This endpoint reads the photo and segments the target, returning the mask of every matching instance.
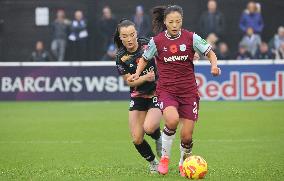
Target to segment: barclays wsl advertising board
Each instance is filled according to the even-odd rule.
[[[129,99],[129,89],[117,72],[116,67],[114,62],[38,62],[34,63],[28,62],[11,62],[7,63],[0,63],[0,100],[125,100]],[[222,75],[218,77],[213,77],[210,73],[210,64],[205,61],[200,61],[195,63],[196,78],[199,86],[199,90],[202,100],[207,100],[211,101],[220,100],[284,100],[284,61],[263,60],[255,61],[251,60],[243,61],[235,61],[219,61],[219,65],[222,70]]]

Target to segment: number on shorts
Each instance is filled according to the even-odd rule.
[[[129,106],[131,109],[134,105],[134,102],[135,101],[131,100]]]
[[[163,101],[162,103],[161,101],[159,106],[162,111],[163,108]]]
[[[158,102],[158,98],[157,97],[153,97],[153,103],[157,103]]]
[[[161,104],[158,100],[158,96],[157,98],[156,96],[152,98],[152,101],[155,106],[156,107],[160,107],[161,106]],[[160,109],[161,109],[162,108],[160,108]]]
[[[197,103],[195,101],[194,104],[193,113],[196,114],[198,113],[197,107]]]

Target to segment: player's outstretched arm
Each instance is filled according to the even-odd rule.
[[[218,68],[217,61],[217,57],[215,53],[213,52],[215,51],[210,50],[208,54],[207,55],[208,58],[211,64],[211,73],[213,76],[217,76],[221,74],[221,70],[222,69]]]
[[[151,71],[149,72],[145,75],[137,77],[139,78],[135,80],[134,80],[130,78],[131,74],[127,74],[123,76],[123,77],[126,82],[128,86],[132,87],[136,87],[141,85],[146,82],[150,82],[155,81],[155,75],[154,71]],[[131,81],[128,80],[131,79]]]
[[[139,79],[139,76],[143,70],[144,70],[147,65],[148,61],[146,60],[142,57],[143,58],[140,58],[138,63],[137,66],[136,73],[131,75],[131,76],[128,77],[127,81],[132,82]]]
[[[148,61],[153,61],[152,58],[156,55],[157,51],[157,49],[153,38],[149,41],[148,45],[148,49],[147,47],[146,50],[144,52],[137,65],[136,73],[131,75],[128,80],[129,81],[133,81],[138,79],[140,74],[144,70],[147,65]]]

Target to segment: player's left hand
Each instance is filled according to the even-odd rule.
[[[217,76],[221,75],[221,69],[220,68],[216,66],[217,67],[211,67],[211,73],[213,76]]]

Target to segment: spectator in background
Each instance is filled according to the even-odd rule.
[[[221,12],[217,11],[217,2],[214,0],[209,0],[207,6],[208,10],[202,13],[202,14],[199,21],[199,25],[201,36],[206,37],[211,33],[215,33],[218,37],[223,37],[223,35],[225,27],[225,20],[223,15]]]
[[[274,51],[278,49],[279,49],[279,48],[282,42],[283,44],[284,42],[284,27],[282,26],[281,25],[278,29],[277,35],[276,33],[273,38],[269,41],[269,48],[274,50]]]
[[[217,45],[216,45],[219,39],[216,35],[215,33],[211,33],[207,36],[206,41],[207,42],[211,45],[212,48],[210,48],[214,51],[216,51],[217,47]],[[199,57],[194,58],[198,60],[198,59],[203,60],[207,60],[209,59],[205,56],[201,55],[199,55]],[[196,54],[195,55],[196,57]]]
[[[77,10],[74,15],[74,19],[71,24],[69,37],[71,50],[71,59],[74,61],[83,61],[87,59],[87,42],[88,38],[87,23],[85,19],[84,18],[83,12],[81,10]]]
[[[247,47],[244,45],[240,44],[239,47],[238,54],[237,52],[236,60],[247,60],[252,59],[252,58],[251,54],[247,51]]]
[[[110,44],[106,53],[102,58],[101,61],[114,61],[116,57],[117,50],[114,44],[111,44],[111,46]]]
[[[1,60],[3,49],[3,35],[4,33],[3,34],[4,25],[4,21],[5,20],[1,19],[1,15],[0,17],[0,58]]]
[[[35,46],[35,50],[32,52],[31,56],[30,61],[35,62],[44,62],[51,61],[52,59],[52,58],[49,52],[44,49],[44,45],[42,41],[37,41]]]
[[[105,6],[102,10],[102,17],[99,22],[99,29],[100,33],[102,36],[104,40],[104,42],[102,42],[102,45],[105,51],[106,51],[109,46],[109,45],[113,44],[113,36],[116,29],[117,24],[117,20],[116,19],[112,14],[112,12],[109,6]]]
[[[136,12],[132,19],[132,20],[135,24],[136,29],[138,33],[138,37],[149,37],[149,35],[151,31],[151,22],[149,16],[145,15],[144,12],[143,6],[140,5],[136,7]]]
[[[216,45],[219,39],[219,38],[215,33],[211,33],[207,36],[206,41],[212,46],[212,50],[215,51],[216,49]]]
[[[284,44],[283,41],[280,45],[280,47],[276,50],[275,55],[275,59],[279,59],[277,60],[282,59],[284,59]]]
[[[262,42],[259,46],[259,47],[254,58],[257,59],[274,59],[274,54],[270,51],[266,42]]]
[[[260,11],[260,4],[253,1],[250,1],[247,6],[247,8],[243,13],[240,19],[240,23],[239,26],[243,33],[246,33],[247,29],[251,27],[254,31],[255,33],[260,34],[261,34],[264,26],[263,19]]]
[[[261,43],[261,39],[260,35],[254,33],[254,32],[253,28],[249,27],[247,30],[246,34],[242,39],[240,44],[244,45],[248,48],[247,49],[251,55],[253,57],[254,57],[256,52],[258,48]]]
[[[52,32],[52,36],[51,49],[52,53],[56,58],[59,61],[64,61],[65,52],[66,48],[67,35],[68,31],[68,26],[70,25],[70,21],[69,20],[65,18],[65,11],[63,10],[58,10],[57,12],[57,16],[53,23],[51,24]]]
[[[231,58],[228,46],[225,42],[220,42],[217,49],[217,58],[220,60],[230,60]]]

